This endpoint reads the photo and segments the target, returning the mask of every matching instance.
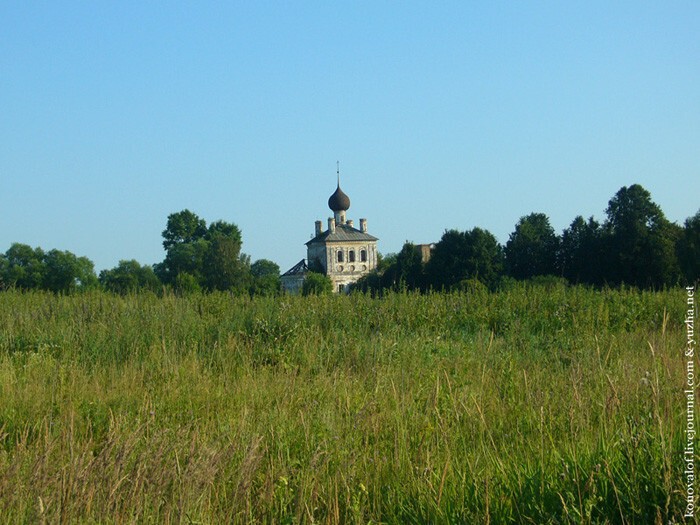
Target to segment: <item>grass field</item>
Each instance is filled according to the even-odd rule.
[[[0,521],[8,523],[614,523],[684,523],[685,495],[682,458],[685,424],[684,291],[648,292],[521,285],[501,293],[327,297],[237,298],[224,294],[158,297],[146,294],[120,297],[98,292],[64,297],[49,294],[9,292],[0,294]]]

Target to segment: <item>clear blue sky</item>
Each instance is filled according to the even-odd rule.
[[[277,262],[285,270],[303,257],[316,220],[328,218],[327,197],[334,191],[336,159],[341,163],[342,187],[352,200],[348,218],[366,217],[383,253],[398,251],[406,239],[419,243],[439,240],[445,229],[484,227],[504,243],[520,217],[534,211],[546,213],[559,232],[578,214],[603,219],[607,202],[620,187],[640,182],[672,221],[681,223],[700,208],[700,2],[342,2],[59,2],[7,1],[0,3],[0,252],[13,242],[68,250],[93,260],[98,271],[131,258],[149,264],[163,260],[161,232],[170,213],[188,208],[209,222],[222,218],[242,228],[245,253]]]

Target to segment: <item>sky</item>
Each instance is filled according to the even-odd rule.
[[[347,218],[366,218],[382,253],[398,252],[405,241],[435,243],[447,229],[485,228],[504,244],[519,218],[533,212],[544,212],[559,234],[578,214],[603,221],[608,201],[622,187],[637,183],[645,187],[670,220],[681,224],[700,209],[700,3],[696,1],[368,2],[112,2],[12,1],[0,2],[0,253],[14,242],[69,251],[92,259],[98,272],[129,258],[148,265],[164,260],[161,235],[169,214],[188,208],[208,222],[220,220],[236,223],[243,233],[243,251],[253,259],[273,259],[284,271],[306,256],[305,243],[314,233],[314,222],[333,215],[326,204],[336,185],[336,161],[340,162],[341,186],[352,202]]]

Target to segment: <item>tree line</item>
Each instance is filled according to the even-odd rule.
[[[121,294],[144,290],[160,293],[168,289],[181,293],[204,291],[224,290],[242,294],[269,295],[278,293],[280,289],[280,272],[277,263],[261,258],[251,264],[249,255],[241,253],[242,237],[240,229],[233,223],[218,221],[208,224],[188,209],[169,215],[166,228],[162,233],[165,256],[163,261],[152,266],[142,265],[137,260],[121,260],[116,267],[102,271],[96,276],[93,262],[85,257],[79,257],[67,251],[52,250],[48,252],[19,243],[13,244],[4,254],[0,254],[0,287],[27,290],[47,290],[59,293],[69,293],[80,290],[99,288]]]
[[[621,188],[609,201],[604,222],[577,216],[560,236],[556,234],[545,213],[532,213],[519,220],[505,245],[500,245],[492,233],[477,227],[467,231],[448,230],[434,246],[428,261],[423,263],[419,247],[407,241],[399,253],[387,256],[380,263],[377,270],[362,278],[356,285],[356,289],[375,293],[385,290],[446,290],[478,288],[497,289],[514,280],[558,281],[599,287],[627,285],[642,288],[658,288],[697,281],[700,276],[700,210],[681,226],[668,221],[659,206],[652,201],[650,193],[639,184]]]
[[[559,281],[600,287],[626,285],[644,288],[658,288],[697,281],[700,276],[700,210],[681,226],[668,221],[647,190],[637,184],[620,189],[609,202],[603,223],[577,216],[561,235],[556,234],[545,213],[532,213],[521,218],[504,246],[487,230],[477,227],[467,231],[447,230],[435,245],[427,262],[423,261],[419,247],[407,241],[399,253],[381,258],[377,270],[363,277],[354,287],[356,291],[378,293],[387,290],[448,290],[481,288],[495,290],[513,280]],[[241,252],[243,235],[235,224],[219,220],[209,224],[188,209],[169,215],[162,237],[166,254],[163,261],[152,266],[142,265],[134,260],[123,260],[114,268],[96,274],[91,260],[60,250],[47,251],[15,242],[0,258],[0,288],[35,289],[64,293],[100,287],[121,294],[142,290],[158,293],[169,289],[179,293],[222,290],[238,294],[269,295],[280,293],[280,269],[276,263],[264,258],[251,263],[249,256]],[[329,293],[332,288],[326,277],[310,273],[303,293]]]

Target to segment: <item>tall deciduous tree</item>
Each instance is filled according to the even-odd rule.
[[[424,284],[424,274],[420,251],[416,245],[407,241],[404,244],[396,259],[396,273],[395,278],[400,289],[405,288],[409,290],[420,290]]]
[[[44,259],[46,267],[46,272],[44,276],[44,288],[57,293],[67,293],[75,290],[88,288],[96,286],[98,281],[94,271],[94,264],[87,257],[78,257],[71,252],[54,249],[46,253]]]
[[[609,273],[611,281],[616,284],[625,283],[642,287],[661,286],[675,283],[679,277],[679,269],[675,249],[676,242],[680,234],[679,228],[668,221],[659,207],[651,199],[650,193],[639,184],[621,188],[609,202],[606,212],[607,216],[605,228],[608,239],[607,248],[609,259]]]
[[[517,279],[525,279],[539,275],[556,274],[556,262],[559,240],[550,224],[548,217],[542,213],[533,213],[520,219],[505,246],[505,258],[508,274]]]
[[[164,261],[155,267],[156,274],[164,282],[175,286],[179,289],[193,289],[193,280],[198,287],[213,290],[246,290],[249,277],[249,261],[240,254],[242,239],[240,230],[235,224],[222,221],[216,221],[207,226],[205,221],[188,209],[168,216],[167,226],[163,232],[164,244],[167,253]]]
[[[385,288],[396,291],[403,290],[422,290],[425,286],[425,274],[419,247],[407,240],[398,254],[390,254],[385,257],[381,258],[376,271],[371,278],[363,279],[361,283],[353,288],[362,291],[370,291],[375,292]]]
[[[489,232],[480,228],[474,228],[469,231],[461,232],[457,230],[449,230],[444,233],[441,239],[434,247],[430,260],[427,265],[427,271],[431,285],[437,289],[448,289],[454,287],[464,280],[475,279],[488,286],[493,286],[502,273],[503,269],[503,252],[502,248],[493,235]]]
[[[208,290],[234,290],[241,291],[246,285],[246,279],[250,271],[240,256],[240,243],[235,239],[222,234],[217,234],[208,243],[208,247],[206,251],[203,263],[203,272],[204,282]]]
[[[2,280],[5,287],[15,287],[26,290],[33,289],[39,289],[43,287],[46,265],[44,260],[45,254],[41,248],[33,248],[25,244],[15,243],[5,253],[5,261]]]
[[[172,214],[168,216],[166,229],[162,233],[163,239],[163,245],[166,251],[176,244],[191,243],[203,238],[207,232],[205,221],[186,208],[185,210]]]
[[[587,222],[581,216],[577,216],[572,222],[570,226],[563,231],[560,247],[558,264],[562,275],[569,281],[573,283],[603,284],[604,239],[600,224],[591,217]]]
[[[200,284],[203,280],[203,270],[204,260],[209,247],[209,242],[201,238],[194,241],[174,244],[167,251],[166,256],[163,262],[156,265],[154,269],[159,278],[166,284],[174,284],[179,274],[186,273],[191,276]]]
[[[212,240],[219,237],[223,237],[229,239],[233,242],[238,245],[239,251],[242,245],[242,235],[240,230],[236,224],[230,223],[221,220],[211,223],[209,226],[206,233],[205,238]]]

